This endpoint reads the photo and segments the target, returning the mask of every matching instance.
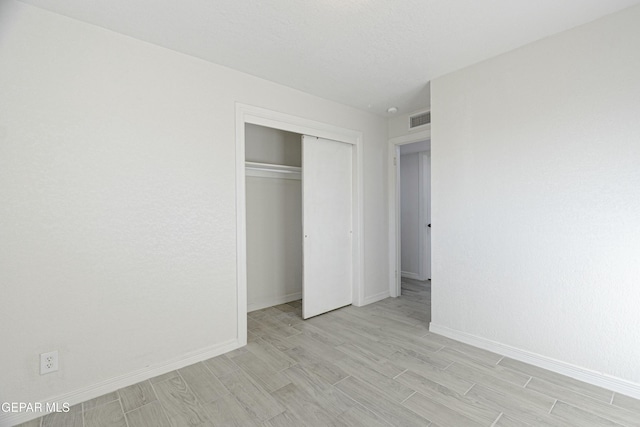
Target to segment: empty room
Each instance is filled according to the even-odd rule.
[[[197,426],[640,426],[640,1],[386,0],[236,0],[0,0],[0,427]]]

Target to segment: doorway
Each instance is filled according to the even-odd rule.
[[[348,305],[352,304],[352,237],[353,233],[352,196],[352,144],[250,124],[245,125],[245,169],[248,312],[300,300],[302,305],[302,317],[306,319]]]
[[[431,319],[431,300],[430,213],[430,140],[398,146],[399,156],[396,162],[398,166],[398,189],[400,197],[400,294],[403,310],[427,325]]]
[[[418,152],[428,146],[430,159],[430,130],[425,130],[417,133],[391,139],[389,143],[388,156],[389,161],[388,168],[389,198],[389,267],[389,292],[391,297],[398,297],[402,295],[402,276],[403,272],[402,257],[402,214],[401,205],[402,201],[401,186],[401,148],[405,146],[405,154],[409,154],[411,150],[411,144],[417,144],[412,148]],[[415,236],[423,242],[418,248],[416,272],[405,271],[405,276],[409,273],[415,273],[411,280],[430,278],[431,274],[430,267],[430,249],[425,242],[430,239],[431,230],[430,223],[430,195],[423,195],[425,202],[418,206],[419,227],[416,234],[422,234],[422,238]],[[417,161],[422,163],[422,171],[418,170],[421,175],[425,173],[424,164],[425,158]],[[420,147],[418,143],[427,144]]]
[[[362,175],[363,171],[362,133],[286,114],[241,104],[236,104],[236,218],[237,240],[237,337],[239,346],[247,343],[247,236],[246,221],[247,217],[246,204],[245,149],[245,126],[251,124],[324,139],[349,145],[351,154],[350,163],[351,204],[350,209],[351,221],[350,272],[352,285],[348,303],[358,306],[363,305],[364,291],[362,282],[363,272],[363,223],[362,219],[363,193]]]
[[[399,170],[400,216],[400,259],[401,277],[419,281],[425,281],[430,279],[431,270],[430,247],[430,140],[418,142],[399,146],[400,155],[397,162]]]

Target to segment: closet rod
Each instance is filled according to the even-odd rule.
[[[256,170],[273,172],[286,173],[301,173],[301,167],[283,165],[262,163],[252,162],[245,162],[245,170]]]
[[[302,168],[300,167],[281,165],[252,162],[245,162],[245,172],[247,176],[267,178],[276,178],[283,179],[300,180],[302,175]]]

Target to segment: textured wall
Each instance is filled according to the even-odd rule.
[[[640,299],[640,141],[640,7],[632,8],[432,81],[432,143],[433,297],[433,324],[459,331],[613,376],[640,383],[640,311],[637,306]]]
[[[387,290],[387,226],[384,188],[387,125],[384,119],[221,67],[13,1],[3,1],[0,6],[0,272],[0,340],[4,349],[0,354],[0,401],[35,401],[82,388],[233,339],[236,335],[235,102],[250,104],[364,132],[364,181],[365,297]],[[59,349],[61,371],[43,377],[38,374],[38,353]]]

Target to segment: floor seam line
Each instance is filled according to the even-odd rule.
[[[500,413],[491,425],[490,427],[495,427],[495,426],[500,419],[504,414],[505,413],[501,412]]]
[[[409,370],[408,368],[406,369],[392,378],[394,380],[400,376],[408,371]]]
[[[403,405],[408,399],[409,399],[417,393],[417,391],[415,391],[406,398],[399,403]]]

